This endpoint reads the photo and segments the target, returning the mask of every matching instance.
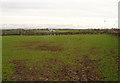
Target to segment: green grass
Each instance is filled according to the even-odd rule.
[[[55,66],[51,69],[54,71],[56,71],[58,70],[60,66],[66,65],[73,66],[80,66],[80,68],[82,64],[73,62],[73,60],[78,59],[81,61],[82,61],[83,57],[85,54],[89,54],[89,58],[92,60],[97,60],[101,59],[102,60],[97,63],[99,63],[98,67],[104,77],[107,77],[103,80],[108,81],[117,81],[118,79],[118,73],[117,75],[118,70],[118,66],[115,60],[118,56],[118,38],[110,35],[62,35],[58,36],[3,36],[2,39],[2,55],[3,63],[2,61],[3,73],[3,80],[7,79],[8,81],[9,79],[10,78],[6,76],[12,76],[15,72],[15,70],[13,69],[15,65],[13,64],[12,63],[13,60],[22,60],[27,59],[28,61],[29,62],[25,65],[31,68],[35,63],[39,61],[42,63],[38,65],[42,68],[45,65]],[[24,45],[26,44],[21,41],[38,41],[55,42],[51,45],[60,45],[63,49],[63,51],[43,51],[26,49],[25,47],[15,47],[18,46]],[[59,60],[61,61],[56,64],[52,64],[51,62],[48,61],[55,59]],[[97,48],[94,51],[94,53],[90,53],[91,48],[95,48],[93,47]],[[39,45],[39,43],[34,43],[33,47]],[[111,54],[111,50],[115,52]],[[41,72],[43,72],[43,70],[38,70]],[[41,79],[45,79],[43,78],[41,77]],[[53,80],[57,80],[59,79],[55,79]],[[105,51],[105,52],[102,51],[106,50]],[[38,75],[39,77],[39,72]],[[108,56],[109,55],[111,56]],[[112,56],[114,57],[111,57]]]

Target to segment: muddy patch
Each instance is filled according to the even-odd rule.
[[[111,54],[115,54],[115,52],[112,48],[110,51]]]
[[[69,77],[70,77],[72,73],[72,76],[75,76],[71,79],[73,80],[82,81],[99,81],[103,80],[103,76],[102,78],[101,73],[98,68],[98,61],[96,60],[91,60],[87,57],[90,55],[87,54],[85,55],[84,56],[82,61],[77,59],[72,61],[74,61],[74,62],[78,64],[82,64],[82,66],[80,67],[76,66],[76,68],[74,67],[69,67],[65,68],[67,67],[63,68],[64,72],[66,72]]]
[[[63,63],[64,65],[64,61],[63,61],[59,59],[49,59],[48,61],[47,59],[47,63],[46,61],[43,65],[41,61],[36,62],[36,63],[33,67],[33,68],[37,68],[36,71],[38,71],[39,76],[39,80],[40,79],[44,81],[49,81],[60,80],[61,81],[59,76],[62,74],[57,70],[60,70],[59,66],[60,67]],[[41,63],[41,67],[40,65]],[[63,80],[63,79],[62,78],[62,80]]]
[[[14,79],[20,81],[22,80],[23,81],[52,81],[56,80],[61,81],[99,81],[103,80],[103,76],[102,78],[101,73],[98,68],[98,61],[96,60],[90,60],[88,56],[90,55],[88,54],[87,54],[83,56],[83,60],[82,61],[78,59],[74,60],[76,64],[77,63],[82,65],[81,66],[79,65],[68,65],[64,63],[66,62],[62,60],[57,58],[55,59],[50,59],[42,62],[42,61],[35,62],[32,66],[31,68],[24,65],[27,63],[25,60],[14,61],[11,63],[15,64],[15,66],[14,71],[15,69]],[[36,49],[43,50],[47,50],[46,48],[42,49],[40,48],[42,47]],[[33,50],[36,48],[32,49],[34,48],[30,48],[29,49]],[[52,48],[47,47],[48,46],[46,43],[47,46],[46,47],[49,48],[50,49]],[[91,49],[93,50],[96,48]],[[45,43],[44,45],[45,46]]]
[[[90,49],[89,52],[91,54],[96,55],[97,53],[97,51],[95,51],[99,48],[96,47],[94,47]]]
[[[88,56],[90,55],[87,54],[85,55],[84,56],[82,61],[78,59],[72,61],[75,63],[80,64],[82,65],[80,66],[81,65],[72,66],[68,65],[64,65],[60,67],[59,73],[61,73],[59,77],[60,80],[76,81],[101,81],[105,78],[101,75],[101,72],[98,68],[98,61],[100,60],[90,60]]]
[[[96,61],[93,61],[89,60],[88,55],[86,55],[85,54],[84,59],[80,64],[82,64],[82,66],[76,65],[77,66],[67,65],[64,63],[65,62],[59,59],[49,59],[48,62],[43,63],[42,61],[39,61],[35,63],[32,67],[25,66],[25,64],[28,62],[24,60],[14,61],[11,63],[15,64],[14,71],[15,69],[14,78],[13,80],[22,81],[52,81],[56,80],[61,81],[101,81],[102,77],[101,78],[100,73],[97,68],[97,64]]]
[[[29,50],[40,51],[62,51],[63,49],[61,44],[57,44],[54,42],[40,41],[25,41],[23,42],[22,40],[23,45],[19,45],[15,47],[21,47],[25,48]]]
[[[35,81],[39,80],[37,76],[36,77],[37,73],[35,70],[34,70],[30,68],[25,65],[26,63],[26,61],[24,60],[16,60],[18,61],[14,61],[11,63],[15,64],[14,71],[15,71],[14,76],[15,77],[11,80],[24,81]]]
[[[115,60],[118,65],[119,63],[119,57],[115,57],[117,58]]]
[[[62,51],[62,49],[61,48],[57,46],[53,46],[43,45],[39,45],[33,48],[29,48],[27,49],[35,50],[48,51]]]
[[[60,75],[59,76],[59,80],[73,81],[77,81],[81,78],[78,76],[78,71],[81,71],[79,66],[75,66],[65,65],[61,67],[59,71]]]
[[[80,80],[85,81],[99,81],[103,79],[100,74],[101,73],[98,69],[98,62],[95,60],[91,60],[87,57],[90,55],[87,54],[85,55],[84,56],[82,64],[84,66],[82,67],[81,72],[83,74],[78,74],[82,77],[81,78]]]

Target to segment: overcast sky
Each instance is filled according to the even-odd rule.
[[[1,0],[0,3],[1,6],[0,6],[2,14],[1,16],[0,14],[0,18],[2,18],[2,23],[5,24],[62,24],[71,25],[75,26],[80,27],[84,26],[89,28],[90,27],[94,26],[103,27],[107,26],[109,28],[113,27],[117,27],[118,19],[118,1],[120,0]]]

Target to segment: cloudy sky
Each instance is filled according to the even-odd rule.
[[[78,28],[85,27],[89,28],[92,27],[104,27],[108,28],[117,27],[118,23],[118,1],[120,0],[1,0],[0,3],[0,8],[1,12],[0,17],[2,20],[2,22],[0,23],[7,24],[49,24],[68,25],[74,27],[80,27]]]

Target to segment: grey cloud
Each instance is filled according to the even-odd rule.
[[[68,19],[72,22],[73,21],[80,22],[82,21],[81,17],[82,18],[92,19],[97,18],[98,20],[102,18],[102,19],[107,18],[116,19],[117,17],[117,4],[118,0],[1,0],[1,2],[0,2],[2,5],[1,4],[2,9],[3,17],[6,16],[5,20],[6,19],[9,23],[9,19],[12,20],[12,18],[16,19],[17,22],[22,21],[21,17],[26,17],[26,22],[27,21],[30,21],[28,20],[27,19],[33,19],[35,21],[36,16],[38,17],[37,21],[41,21],[41,18],[47,22],[47,20],[59,21],[60,19]],[[7,20],[7,16],[9,17]],[[63,21],[65,20],[61,20]],[[52,19],[53,18],[55,19]]]
[[[100,1],[94,0],[89,0],[91,1],[87,0],[80,0],[82,1],[78,0],[29,0],[31,1],[25,0],[16,1],[18,0],[14,1],[16,0],[9,0],[5,2],[2,2],[2,8],[9,9],[80,9],[85,10],[97,8],[100,6],[101,7],[108,6],[105,4],[101,4]],[[106,2],[105,0],[104,2]]]

